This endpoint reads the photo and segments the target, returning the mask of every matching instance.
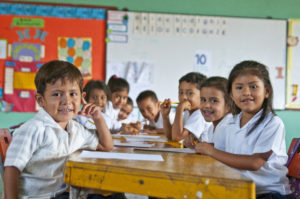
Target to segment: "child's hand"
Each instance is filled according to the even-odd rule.
[[[200,142],[202,143],[198,143],[195,147],[196,154],[197,153],[203,154],[211,156],[215,148],[214,147],[212,144],[204,142]]]
[[[198,142],[194,135],[191,133],[189,133],[188,136],[187,135],[184,139],[184,146],[189,147],[187,148],[195,149],[196,144],[198,144]]]
[[[91,118],[93,118],[93,120],[97,120],[97,119],[102,117],[101,112],[101,107],[97,105],[89,103],[88,104],[84,104],[81,110],[78,114]]]
[[[168,117],[171,109],[171,100],[169,99],[165,99],[163,103],[160,105],[162,117]]]
[[[148,129],[153,129],[153,127],[147,124],[146,123],[143,127],[143,130]]]
[[[185,101],[180,102],[177,108],[178,108],[183,111],[186,110],[191,110],[191,103],[187,100],[183,100]]]
[[[140,131],[142,128],[142,123],[141,122],[137,122],[135,123],[130,123],[130,127],[131,126],[136,129]]]
[[[135,135],[139,133],[139,130],[138,130],[129,124],[122,124],[122,128],[120,132],[120,134],[128,134]]]

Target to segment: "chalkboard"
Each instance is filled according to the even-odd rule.
[[[284,109],[285,105],[286,35],[287,22],[283,20],[243,18],[166,14],[133,12],[109,11],[107,18],[107,37],[106,80],[114,73],[129,80],[131,87],[130,96],[135,99],[139,92],[146,89],[153,89],[157,94],[160,100],[171,97],[172,101],[178,101],[178,81],[180,77],[191,71],[197,71],[210,76],[221,76],[228,77],[230,71],[234,65],[244,60],[256,60],[268,66],[274,90],[274,107],[277,109]]]

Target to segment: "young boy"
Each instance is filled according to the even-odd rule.
[[[113,147],[113,141],[110,133],[101,114],[101,108],[93,104],[84,104],[80,112],[80,107],[82,99],[82,92],[83,80],[80,71],[73,65],[67,62],[61,61],[50,61],[42,66],[37,73],[35,79],[35,83],[37,91],[35,98],[41,108],[34,118],[25,123],[18,129],[14,132],[12,141],[7,152],[5,162],[4,184],[5,188],[5,198],[55,198],[65,191],[66,187],[63,184],[63,172],[65,162],[69,155],[80,149],[87,148],[93,150],[110,151]],[[78,113],[93,118],[97,129],[96,131],[89,131],[77,122],[71,119]]]
[[[148,133],[165,133],[163,119],[162,115],[160,112],[160,103],[154,91],[150,90],[146,90],[146,91],[141,92],[138,96],[136,100],[138,107],[142,115],[145,119],[149,120],[150,124],[149,126],[144,127],[144,131]],[[168,115],[167,115],[169,123],[172,124],[174,119],[174,113],[173,115],[170,111]]]
[[[174,122],[171,127],[167,133],[167,135],[171,135],[173,141],[180,141],[184,139],[188,136],[193,136],[199,139],[202,134],[207,131],[211,123],[205,122],[200,110],[200,88],[202,83],[206,80],[206,76],[196,72],[190,72],[179,79],[179,91],[178,93],[179,103],[176,109],[176,113],[175,117]],[[166,99],[162,105],[162,113],[167,112],[170,108],[170,103],[171,103],[169,99]]]
[[[117,120],[121,123],[129,123],[131,122],[129,118],[128,117],[133,110],[133,102],[131,98],[129,97],[128,96],[126,104],[121,107],[118,115],[118,119]]]

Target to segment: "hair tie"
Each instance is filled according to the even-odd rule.
[[[116,79],[119,77],[117,75],[113,75],[113,78]]]

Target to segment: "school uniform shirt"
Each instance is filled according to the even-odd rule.
[[[154,121],[150,121],[150,126],[152,127],[159,128],[163,128],[163,118],[161,113],[159,111],[159,116],[157,121],[156,122]],[[172,124],[174,120],[175,116],[174,112],[171,112],[170,110],[169,116],[170,124]]]
[[[199,139],[202,134],[206,132],[212,123],[210,122],[206,122],[204,118],[201,113],[200,109],[196,109],[191,115],[187,110],[183,112],[183,128],[187,130],[192,133],[193,133],[194,136]],[[205,139],[207,139],[206,137]]]
[[[214,125],[210,125],[210,126],[206,132],[201,135],[201,141],[211,143],[213,143],[215,148],[216,148],[223,151],[225,150],[225,138],[226,138],[224,130],[227,127],[228,123],[232,118],[233,117],[232,114],[228,113],[222,119],[217,125],[214,130]]]
[[[115,120],[119,119],[118,118],[118,115],[120,110],[119,109],[115,109],[114,110],[113,105],[111,101],[108,101],[105,108],[103,112],[111,118]]]
[[[286,176],[288,171],[285,166],[288,157],[286,153],[285,132],[284,124],[280,118],[272,113],[268,113],[263,121],[248,135],[247,134],[252,127],[262,114],[262,109],[246,124],[242,127],[240,127],[241,113],[235,116],[229,121],[226,129],[225,130],[226,139],[225,146],[225,151],[234,154],[251,155],[257,153],[264,153],[272,150],[272,154],[262,167],[256,171],[239,170],[242,174],[251,179],[256,183],[256,194],[268,193],[274,191],[284,195],[290,194],[289,182]]]
[[[109,130],[114,133],[120,131],[121,127],[122,127],[122,123],[109,117],[109,116],[104,113],[102,113],[102,115],[104,119]],[[79,115],[77,115],[73,118],[77,121],[82,125],[88,129],[96,130],[96,125],[95,127],[94,121],[93,119],[85,116]]]
[[[19,198],[51,198],[56,194],[65,191],[65,186],[63,185],[64,169],[65,163],[69,155],[78,150],[85,148],[95,150],[99,142],[96,134],[87,130],[77,122],[72,120],[67,125],[67,130],[62,129],[46,111],[41,108],[34,118],[25,123],[13,133],[13,137],[6,154],[5,167],[10,166],[16,167],[20,171],[19,182]]]

